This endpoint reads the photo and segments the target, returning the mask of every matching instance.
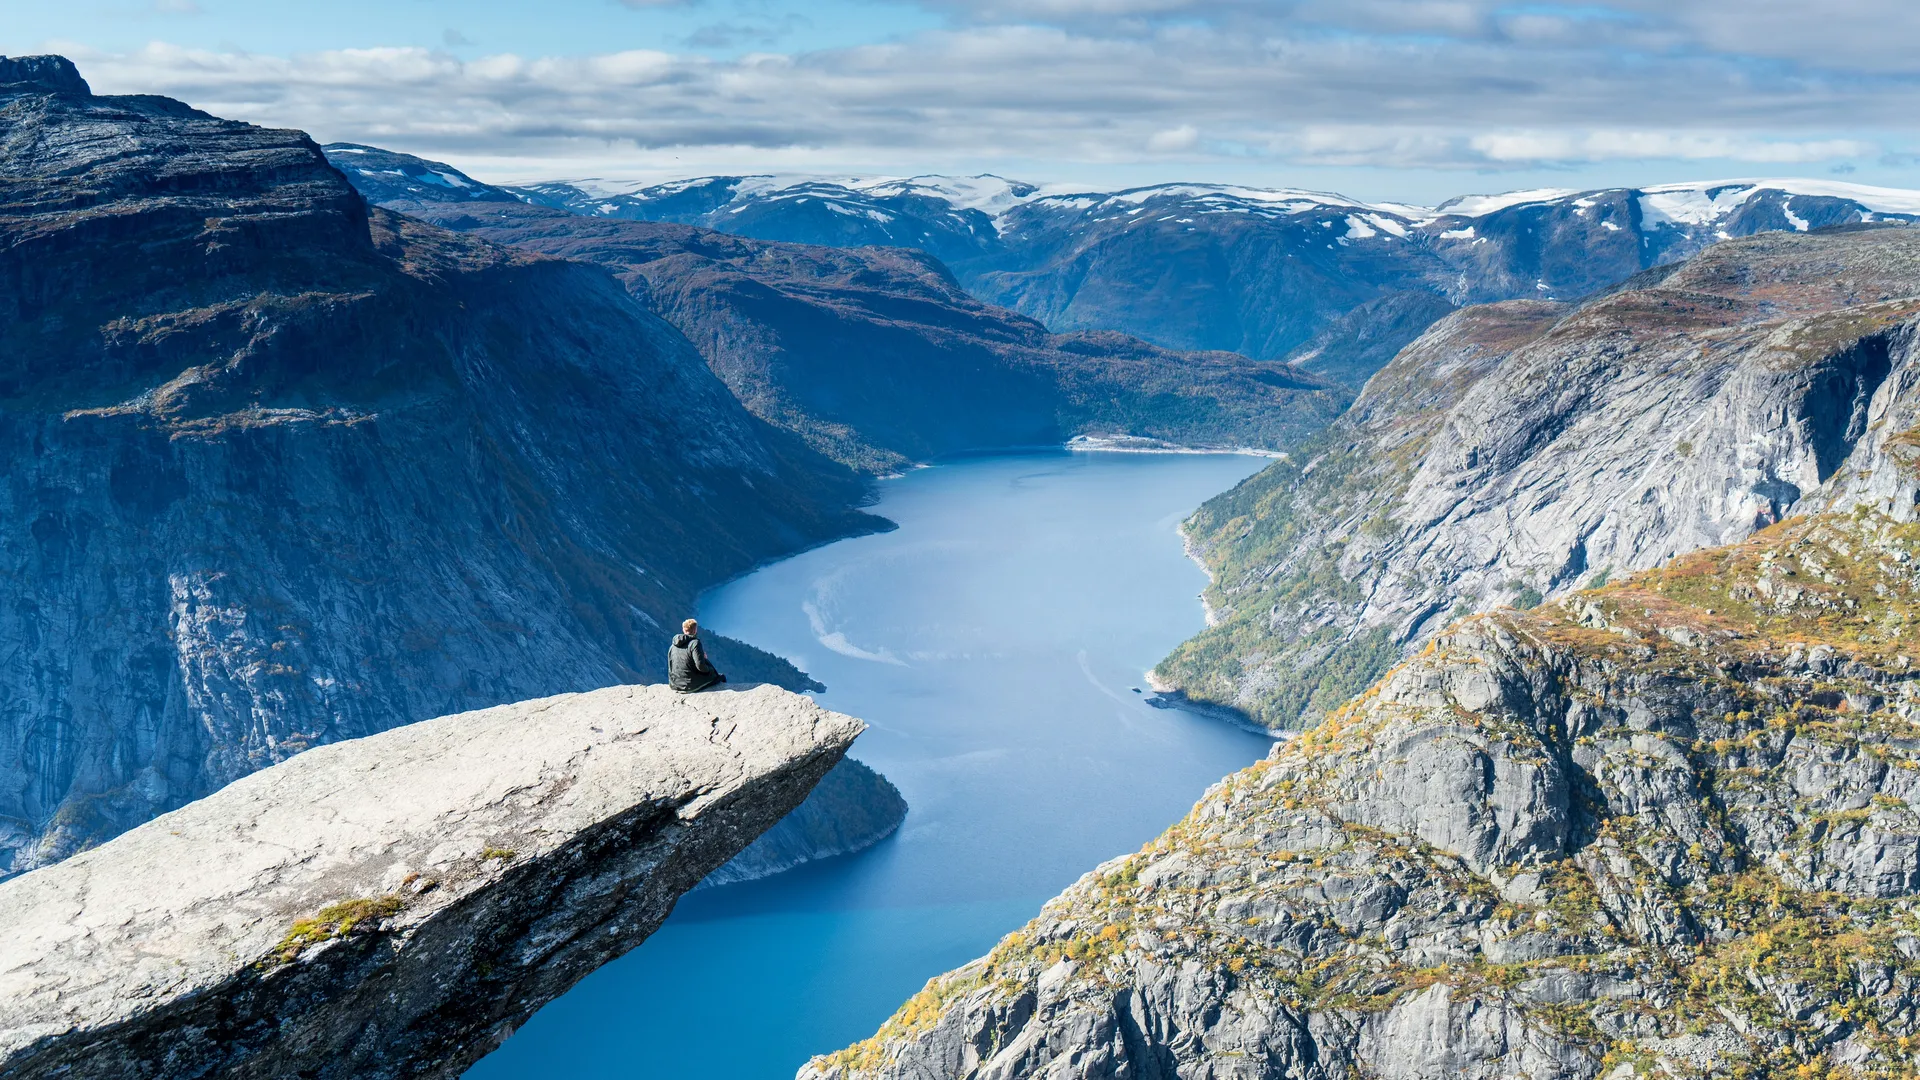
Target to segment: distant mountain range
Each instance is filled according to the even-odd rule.
[[[1167,184],[1107,192],[1061,192],[994,176],[881,178],[706,177],[645,186],[586,180],[495,187],[443,166],[352,144],[334,144],[327,153],[371,199],[516,200],[586,216],[692,225],[757,239],[818,245],[916,247],[940,259],[972,295],[1037,319],[1055,332],[1111,329],[1172,349],[1235,351],[1258,359],[1283,359],[1356,388],[1430,324],[1461,305],[1512,299],[1577,300],[1643,269],[1680,260],[1721,239],[1850,223],[1920,218],[1920,192],[1805,179],[1737,180],[1581,191],[1554,189],[1456,197],[1435,207],[1366,202],[1328,193],[1209,184]]]
[[[1257,361],[1223,351],[1173,351],[1112,331],[1051,332],[1038,321],[972,297],[934,255],[899,246],[849,248],[751,239],[697,226],[597,216],[522,201],[528,189],[492,188],[445,165],[367,147],[335,145],[326,153],[372,203],[496,242],[597,264],[611,270],[633,295],[695,342],[711,368],[758,417],[798,434],[820,452],[867,472],[887,472],[943,454],[993,447],[1059,443],[1077,434],[1131,434],[1187,444],[1280,447],[1296,442],[1330,423],[1351,397],[1345,389],[1280,361]],[[980,209],[968,208],[988,236],[992,225]]]

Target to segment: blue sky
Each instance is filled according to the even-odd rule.
[[[1454,194],[1539,186],[1576,188],[1708,178],[1799,175],[1920,188],[1920,5],[1868,0],[1610,0],[1578,3],[1435,0],[550,0],[540,4],[435,0],[242,3],[235,0],[0,0],[0,53],[67,52],[100,92],[163,92],[225,116],[424,154],[496,181],[583,176],[647,180],[714,173],[898,174],[987,171],[1089,190],[1173,180],[1311,187],[1376,199],[1434,202]]]
[[[411,46],[442,50],[470,59],[505,51],[531,55],[582,56],[633,49],[683,51],[724,58],[764,49],[809,50],[868,43],[943,25],[947,17],[922,6],[873,0],[710,0],[700,3],[622,3],[617,0],[545,0],[539,4],[479,0],[339,0],[323,3],[223,0],[75,0],[58,3],[3,0],[0,51],[13,55],[68,40],[103,50],[126,53],[156,39],[199,49],[281,55],[370,46]]]

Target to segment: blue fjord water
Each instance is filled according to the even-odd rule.
[[[698,613],[704,625],[786,656],[829,686],[819,701],[871,724],[852,753],[894,780],[912,807],[901,832],[874,849],[762,880],[690,894],[652,938],[542,1010],[500,1049],[466,1073],[470,1080],[700,1077],[715,1080],[788,1080],[806,1059],[865,1037],[930,977],[973,959],[1035,914],[1043,901],[1103,860],[1135,849],[1184,814],[1210,783],[1262,756],[1270,742],[1215,720],[1146,704],[1142,672],[1202,626],[1203,572],[1183,555],[1176,526],[1197,504],[1265,464],[1252,456],[1058,452],[963,459],[883,482],[877,511],[900,524],[898,531],[834,543],[769,566],[709,594]]]

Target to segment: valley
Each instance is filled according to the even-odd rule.
[[[984,449],[1056,445],[1078,435],[1135,435],[1195,446],[1281,448],[1325,426],[1350,400],[1351,390],[1285,363],[1255,361],[1234,353],[1167,350],[1111,331],[1054,334],[1036,321],[970,297],[946,266],[921,251],[896,248],[843,248],[760,241],[696,227],[581,215],[518,203],[513,190],[491,188],[438,164],[361,146],[330,150],[371,199],[400,212],[500,244],[594,263],[613,273],[635,297],[693,341],[712,369],[760,419],[794,433],[818,451],[863,471],[883,474],[943,455]],[[455,178],[454,187],[391,183],[394,173]]]
[[[690,893],[647,944],[582,981],[466,1074],[473,1080],[627,1076],[638,1061],[659,1074],[741,1078],[787,1075],[806,1058],[864,1036],[928,979],[980,952],[1092,864],[1151,837],[1219,776],[1260,758],[1271,740],[1176,709],[1157,708],[1141,690],[1141,671],[1203,622],[1196,594],[1206,578],[1181,552],[1176,525],[1195,503],[1261,466],[1250,456],[1056,452],[964,458],[884,481],[875,511],[899,523],[898,531],[841,541],[765,567],[710,594],[700,605],[702,622],[794,659],[828,685],[819,702],[869,722],[856,753],[898,785],[910,808],[898,834],[861,855],[818,863],[773,878]]]
[[[1823,179],[1735,180],[1464,195],[1427,206],[1214,182],[1052,187],[985,174],[484,182],[442,161],[225,119],[168,96],[99,94],[64,56],[0,57],[0,879],[19,933],[0,969],[0,1074],[29,1076],[754,1077],[860,1080],[1800,1077],[1905,1080],[1920,1066],[1920,798],[1913,617],[1920,576],[1920,193]],[[694,696],[657,686],[669,635],[696,611],[726,687]]]
[[[858,508],[866,490],[861,477],[749,414],[681,336],[595,267],[508,250],[366,205],[304,135],[224,121],[166,98],[94,96],[71,62],[0,60],[0,439],[9,463],[0,494],[0,877],[46,866],[303,750],[473,708],[657,677],[667,635],[703,588],[799,547],[888,525]],[[744,677],[811,686],[792,666],[742,643],[717,643],[716,654]]]

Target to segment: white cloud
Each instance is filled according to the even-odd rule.
[[[1147,141],[1147,150],[1158,153],[1173,153],[1194,150],[1199,144],[1199,132],[1195,126],[1189,124],[1156,132]]]
[[[1920,60],[1884,43],[1920,39],[1920,16],[1890,4],[1841,1],[1817,19],[1785,0],[1617,0],[1609,6],[1538,3],[1523,7],[1473,0],[924,0],[954,16],[948,28],[874,45],[804,53],[757,53],[724,60],[658,50],[583,57],[491,56],[467,60],[434,49],[366,48],[284,56],[193,50],[157,43],[124,55],[82,52],[74,57],[101,92],[166,92],[218,114],[465,161],[568,162],[686,159],[688,173],[730,160],[758,169],[886,161],[909,167],[928,158],[1103,163],[1145,162],[1172,156],[1337,166],[1505,170],[1640,160],[1812,163],[1900,154],[1913,140]],[[1776,44],[1797,36],[1808,44],[1800,57]]]
[[[1781,164],[1820,162],[1875,153],[1879,148],[1868,142],[1835,139],[1804,141],[1779,140],[1718,134],[1615,130],[1583,133],[1489,133],[1470,137],[1468,145],[1491,162],[1586,162],[1616,160],[1725,160]]]

